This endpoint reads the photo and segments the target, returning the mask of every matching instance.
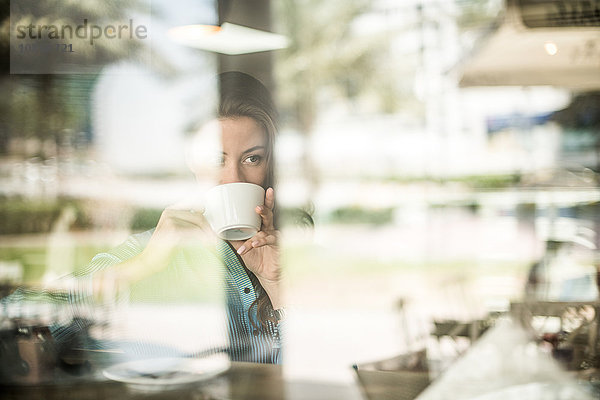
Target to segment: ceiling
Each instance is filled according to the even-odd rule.
[[[555,10],[560,10],[559,3],[577,4],[579,0],[544,2],[552,8],[543,8],[540,1],[532,0],[525,1],[509,0],[504,18],[497,28],[482,40],[481,44],[463,63],[460,68],[461,76],[460,87],[483,86],[497,86],[516,85],[520,86],[539,85],[548,85],[585,91],[600,90],[600,18],[594,15],[600,15],[600,0],[593,3],[587,2],[598,8],[597,13],[582,14],[582,19],[573,20],[573,14],[568,9],[567,20],[562,20]],[[595,18],[586,20],[587,16]]]

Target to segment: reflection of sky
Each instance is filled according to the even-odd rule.
[[[215,92],[214,71],[211,65],[212,54],[188,49],[173,43],[165,35],[169,28],[178,25],[202,22],[209,23],[216,19],[213,1],[179,1],[176,7],[164,0],[155,0],[153,4],[153,15],[150,28],[153,54],[153,65],[157,65],[160,59],[168,62],[178,73],[172,78],[164,78],[144,66],[136,65],[130,62],[109,67],[99,79],[94,95],[93,128],[99,152],[98,158],[107,163],[115,170],[136,173],[169,172],[185,170],[183,151],[184,131],[193,121],[201,119],[211,111]]]

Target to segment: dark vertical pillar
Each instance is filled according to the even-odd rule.
[[[217,0],[218,10],[219,24],[226,22],[266,31],[271,31],[271,13],[270,0]],[[272,73],[272,51],[261,52],[239,55],[218,55],[218,73],[235,70],[247,73],[258,79],[272,92],[274,91],[274,81]]]

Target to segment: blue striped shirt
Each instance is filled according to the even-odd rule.
[[[226,267],[225,281],[226,287],[228,318],[228,330],[231,348],[231,359],[237,361],[245,361],[265,363],[281,363],[281,343],[280,332],[282,323],[274,324],[267,320],[267,326],[263,327],[259,322],[256,307],[253,303],[258,297],[255,286],[250,278],[249,273],[240,258],[228,243],[221,241],[217,247]]]
[[[281,334],[283,322],[275,324],[270,321],[264,326],[259,321],[255,301],[258,297],[257,290],[262,290],[259,286],[256,278],[244,265],[242,260],[227,242],[221,241],[217,243],[216,252],[199,248],[178,251],[173,258],[170,265],[157,275],[165,273],[159,280],[169,279],[165,271],[169,270],[176,278],[176,285],[187,285],[192,287],[196,284],[205,285],[196,291],[206,290],[206,281],[200,282],[189,277],[197,277],[200,270],[214,275],[210,282],[222,282],[225,290],[227,317],[227,330],[229,345],[227,349],[218,348],[203,350],[202,354],[224,351],[228,353],[231,360],[262,363],[281,363]],[[4,300],[19,303],[36,298],[46,302],[55,300],[69,303],[73,316],[85,314],[87,308],[93,303],[92,284],[94,273],[123,262],[141,253],[148,243],[154,231],[150,230],[131,236],[122,244],[107,252],[97,254],[85,268],[70,276],[77,278],[77,285],[67,294],[54,295],[48,291],[21,290]],[[68,328],[60,327],[52,332],[57,341],[67,341],[76,333],[72,325]],[[156,291],[152,285],[152,290],[142,300],[161,301],[164,294],[159,287]],[[126,297],[117,301],[127,301]],[[179,287],[174,287],[176,294]],[[192,270],[197,271],[187,275]]]

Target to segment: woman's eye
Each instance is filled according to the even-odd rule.
[[[257,155],[251,155],[244,159],[244,163],[249,164],[255,165],[260,163],[261,159],[261,156]]]

